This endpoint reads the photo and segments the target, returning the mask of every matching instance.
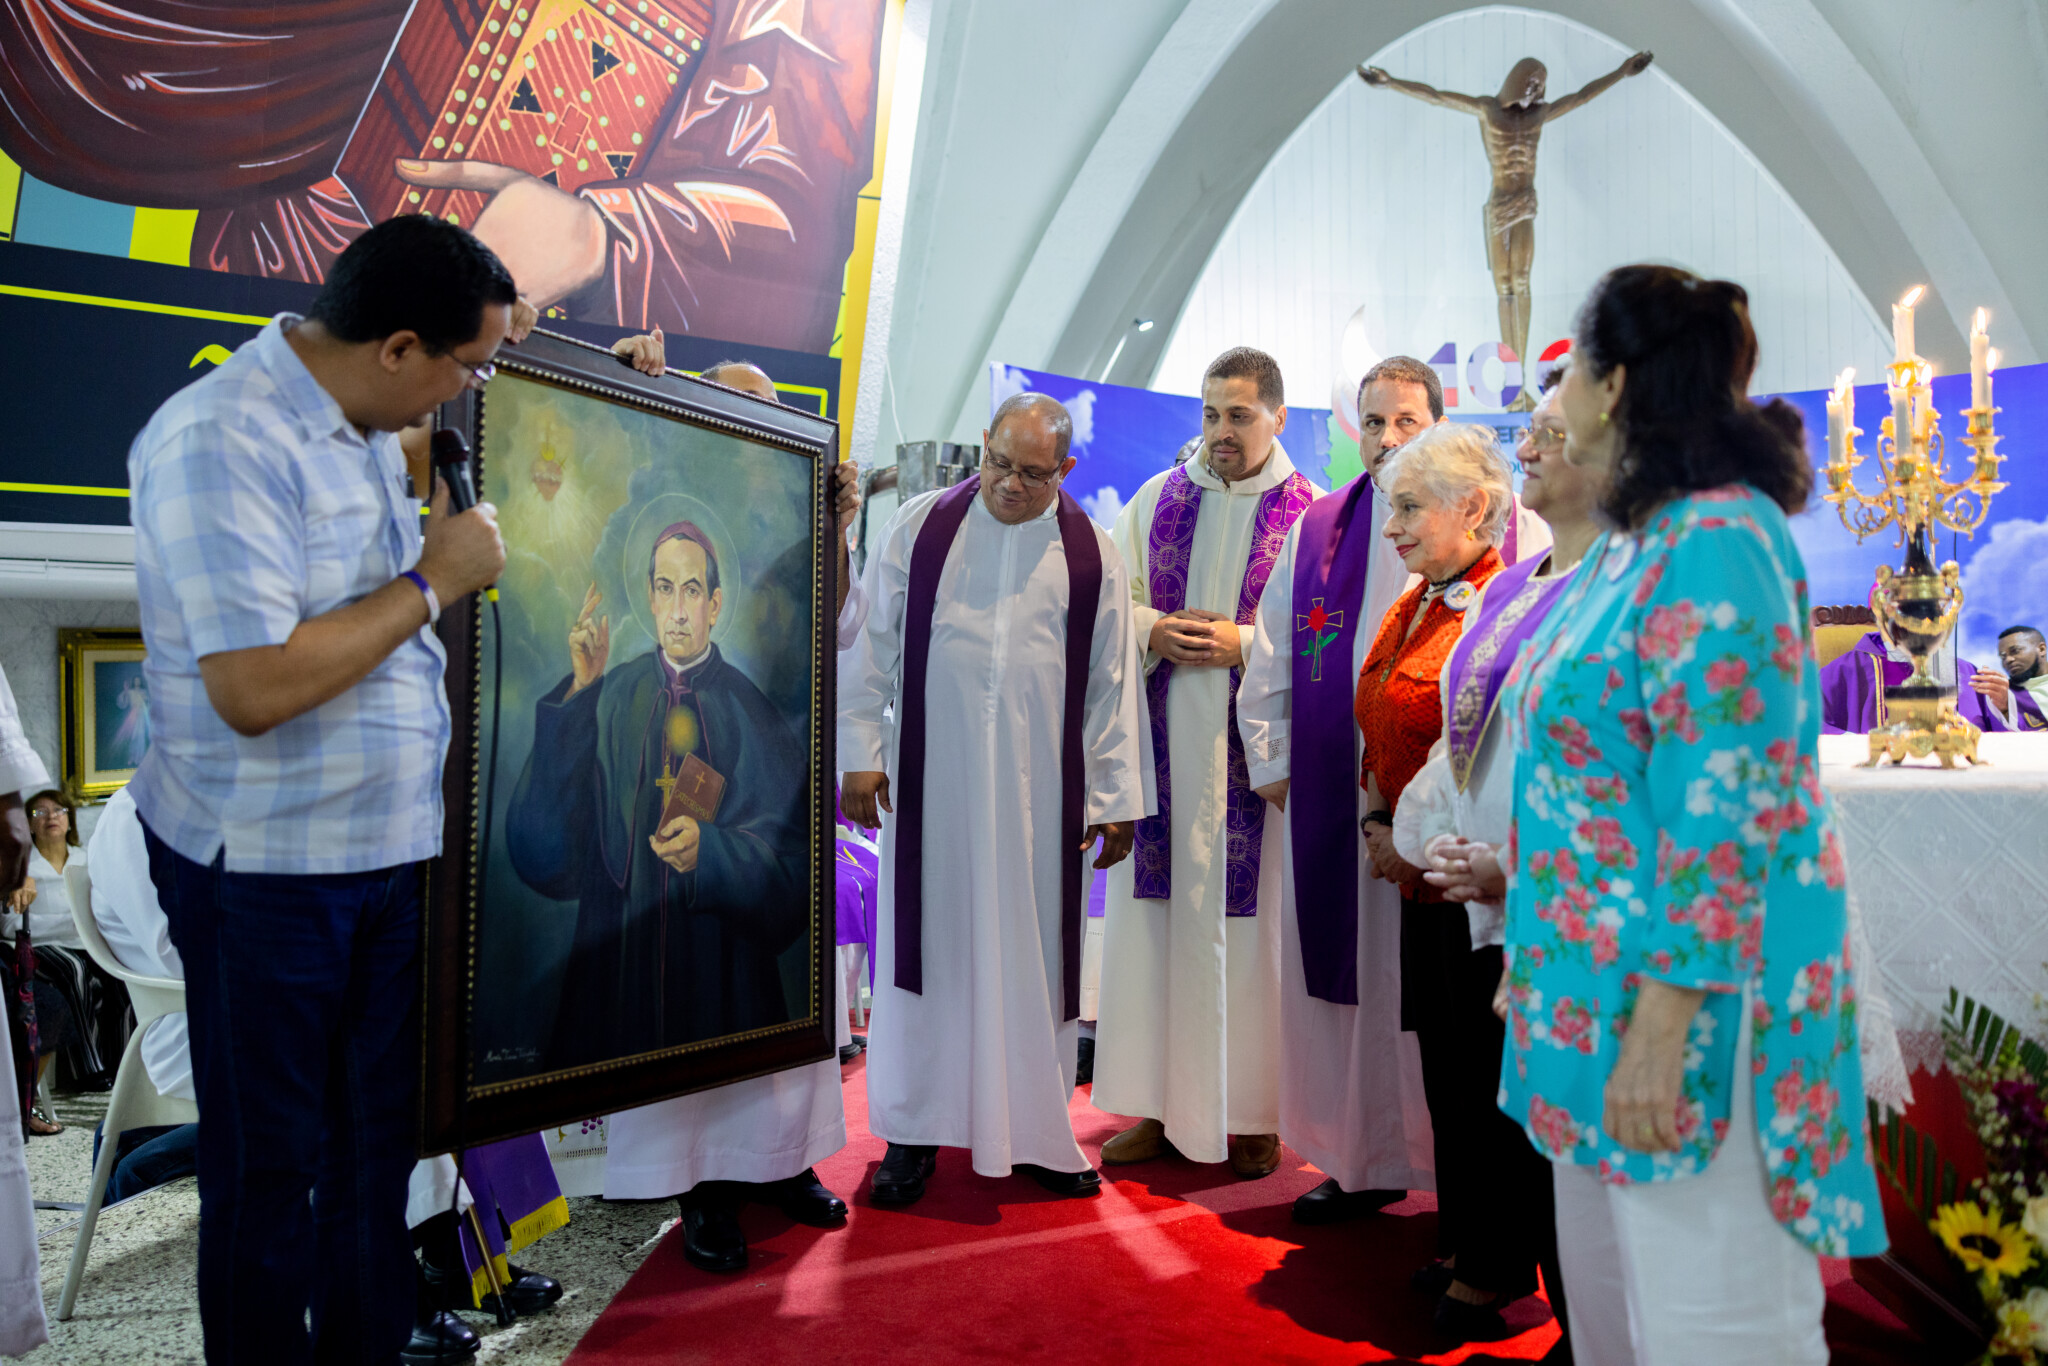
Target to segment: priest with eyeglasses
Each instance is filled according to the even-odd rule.
[[[1059,1195],[1089,1196],[1100,1183],[1073,1134],[1068,1109],[1076,1063],[1086,866],[1113,866],[1131,852],[1134,822],[1153,811],[1152,773],[1128,576],[1111,540],[1059,486],[1073,465],[1069,414],[1048,396],[1026,393],[1003,402],[986,433],[980,478],[905,502],[876,542],[863,581],[872,614],[840,673],[839,749],[844,810],[856,823],[882,830],[876,992],[869,1037],[869,1129],[889,1144],[871,1190],[877,1204],[908,1204],[923,1196],[941,1146],[968,1148],[974,1171],[993,1178],[1021,1172]]]

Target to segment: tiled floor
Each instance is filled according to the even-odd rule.
[[[195,1182],[186,1178],[102,1212],[73,1320],[50,1324],[52,1342],[26,1359],[33,1366],[150,1366],[201,1361],[195,1282],[198,1200]],[[641,1262],[675,1214],[673,1202],[607,1202],[592,1198],[571,1198],[571,1224],[527,1250],[520,1262],[561,1280],[567,1293],[554,1310],[500,1330],[486,1314],[470,1314],[466,1319],[485,1339],[478,1361],[489,1366],[537,1366],[561,1362]],[[106,1096],[60,1094],[56,1103],[65,1134],[31,1140],[26,1151],[33,1192],[38,1200],[83,1202],[88,1191],[93,1127],[104,1111]],[[43,1291],[48,1312],[54,1314],[76,1235],[77,1213],[38,1211]]]

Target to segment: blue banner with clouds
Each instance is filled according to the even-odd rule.
[[[1966,602],[1956,641],[1962,655],[1980,665],[1995,665],[1997,632],[2022,623],[2048,629],[2048,376],[2048,363],[2002,369],[1994,377],[2005,490],[1994,497],[1986,522],[1970,537],[1944,532],[1933,547],[1937,562],[1953,558],[1962,566]],[[1068,485],[1099,523],[1107,525],[1145,480],[1170,465],[1182,444],[1200,433],[1200,399],[1102,383],[997,364],[991,367],[991,410],[1006,397],[1029,389],[1059,399],[1073,415],[1076,469]],[[1860,544],[1821,495],[1826,491],[1826,390],[1784,394],[1805,416],[1816,474],[1814,500],[1792,523],[1808,570],[1810,598],[1816,606],[1866,603],[1877,565],[1903,559],[1895,533],[1886,529]],[[1331,420],[1330,410],[1290,407],[1282,444],[1307,477],[1326,489],[1356,476],[1360,467],[1355,444]],[[1969,472],[1972,452],[1960,440],[1969,393],[1967,375],[1937,377],[1932,388],[1948,445],[1947,473],[1955,480]],[[1865,461],[1856,473],[1866,493],[1878,488],[1875,429],[1889,408],[1881,383],[1856,390],[1856,411],[1866,432],[1858,444]],[[1497,429],[1509,444],[1527,414],[1485,414],[1470,418]]]

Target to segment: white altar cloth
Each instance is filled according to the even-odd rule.
[[[1938,1071],[1943,1062],[1938,1022],[1952,985],[2024,1029],[2036,1028],[2035,997],[2048,989],[2048,751],[2048,734],[1990,734],[1980,739],[1979,754],[1989,765],[1953,771],[1940,771],[1931,759],[1873,769],[1856,768],[1869,752],[1866,738],[1854,735],[1820,737],[1821,779],[1834,800],[1845,843],[1849,885],[1884,992],[1889,998],[1906,1066]]]

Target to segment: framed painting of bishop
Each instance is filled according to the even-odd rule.
[[[470,439],[479,498],[495,503],[509,555],[495,603],[450,604],[441,621],[455,725],[444,793],[447,851],[429,874],[423,1147],[431,1152],[516,1135],[834,1056],[833,753],[831,719],[837,562],[828,481],[838,442],[834,423],[677,374],[641,375],[610,352],[542,331],[502,354],[488,383],[445,407],[437,421]]]

